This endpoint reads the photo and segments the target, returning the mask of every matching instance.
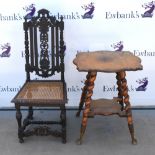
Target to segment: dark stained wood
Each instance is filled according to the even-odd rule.
[[[55,36],[54,33],[54,27],[51,27],[51,37],[52,35],[51,40],[51,48],[52,50],[51,53],[52,51],[51,55],[55,55],[55,50],[54,37]],[[52,66],[54,70],[55,67],[55,60],[53,56],[51,56],[52,62]]]
[[[34,53],[33,48],[34,50],[33,37],[34,39],[33,34],[33,27],[30,27],[29,36],[30,34],[30,55],[31,61],[31,65],[34,66]]]
[[[34,56],[35,61],[35,65],[37,69],[38,67],[38,55],[39,57],[38,53],[39,55],[38,51],[38,47],[37,44],[38,46],[37,39],[34,39],[34,52],[35,58]],[[38,27],[34,26],[34,38],[37,38],[37,28]],[[38,70],[37,72],[36,70],[37,76],[39,74]]]
[[[35,135],[51,135],[61,137],[63,143],[66,143],[66,110],[65,105],[67,102],[67,91],[66,84],[64,76],[64,58],[65,48],[63,34],[64,28],[64,24],[62,16],[59,22],[55,17],[50,15],[48,10],[44,9],[38,10],[38,15],[33,17],[30,19],[26,19],[23,25],[25,34],[25,58],[26,62],[25,66],[26,76],[26,81],[21,89],[13,99],[12,101],[15,105],[16,109],[16,117],[18,125],[18,137],[20,143],[24,142],[24,137]],[[38,107],[58,107],[60,110],[60,121],[38,121],[33,119],[33,106]],[[52,124],[56,124],[61,125],[62,128],[59,132],[58,130],[54,131],[49,127],[43,126],[44,123],[45,125]],[[28,114],[26,118],[22,120],[22,114],[20,108],[23,106],[28,107]],[[42,77],[39,80],[35,80],[31,79],[31,73],[35,72],[36,76]],[[57,71],[60,75],[58,80],[54,79],[55,80],[47,80],[44,78],[48,78],[52,79]],[[38,124],[37,128],[26,128],[32,124]]]

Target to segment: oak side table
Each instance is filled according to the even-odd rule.
[[[80,113],[84,106],[83,114],[80,133],[80,138],[78,139],[78,143],[80,144],[82,143],[82,139],[86,129],[87,123],[89,117],[93,117],[96,115],[101,115],[106,116],[114,114],[120,115],[118,116],[122,117],[126,117],[128,122],[128,126],[130,133],[132,141],[132,144],[137,144],[137,141],[134,135],[134,129],[132,116],[131,105],[129,99],[127,81],[125,77],[126,75],[126,71],[134,71],[141,70],[144,68],[141,64],[141,59],[138,57],[133,55],[131,52],[127,51],[92,51],[90,52],[81,52],[77,53],[76,57],[73,61],[73,62],[76,66],[78,71],[81,72],[88,72],[85,83],[84,87],[83,87],[80,101],[79,105],[79,109],[76,115],[77,117],[81,114]],[[116,73],[116,78],[117,82],[118,96],[113,98],[114,99],[102,99],[92,100],[91,98],[93,94],[94,82],[96,78],[97,74],[97,72]]]

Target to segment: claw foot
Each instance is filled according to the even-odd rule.
[[[76,144],[79,145],[83,144],[82,143],[82,140],[80,138],[76,140]]]
[[[137,144],[137,140],[135,139],[133,139],[132,142],[133,145],[136,145]]]

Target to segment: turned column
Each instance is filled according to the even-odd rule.
[[[91,97],[93,94],[94,82],[96,78],[97,74],[97,72],[88,72],[88,76],[86,77],[90,77],[86,79],[88,80],[87,83],[85,97],[85,108],[83,112],[82,125],[81,123],[80,138],[78,140],[79,145],[80,144],[82,143],[82,139],[86,129],[88,118],[88,114],[90,111]]]
[[[122,89],[121,87],[122,85],[120,72],[117,72],[116,74],[117,84],[118,88],[117,86],[118,93],[119,103],[121,105],[121,109],[123,112],[124,106],[123,102]]]
[[[122,89],[123,101],[125,105],[125,109],[127,116],[128,125],[132,141],[132,144],[137,144],[137,140],[135,139],[134,132],[134,128],[132,116],[131,105],[129,101],[128,89],[127,85],[127,81],[125,77],[126,75],[125,71],[121,71],[123,72],[120,72],[120,76],[122,84]]]
[[[78,112],[76,114],[77,117],[79,117],[84,104],[87,92],[87,88],[89,83],[89,81],[91,77],[91,72],[88,72],[88,75],[87,73],[86,78],[83,89],[82,88],[82,92],[80,100]]]

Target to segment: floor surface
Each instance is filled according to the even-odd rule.
[[[0,111],[0,155],[155,155],[155,110],[133,110],[134,125],[135,129],[135,134],[138,141],[138,145],[132,145],[127,124],[126,118],[121,118],[117,116],[97,116],[93,119],[89,118],[87,129],[83,138],[83,145],[77,145],[76,141],[79,136],[80,127],[81,123],[81,117],[77,118],[75,116],[76,111],[72,110],[67,110],[67,144],[62,144],[60,138],[55,138],[51,136],[39,137],[34,136],[26,138],[24,144],[19,144],[17,136],[17,123],[15,117],[15,111]],[[56,117],[58,111],[35,111],[34,116],[39,118],[44,116],[47,117],[52,116]],[[25,115],[25,111],[23,111],[23,115]]]

